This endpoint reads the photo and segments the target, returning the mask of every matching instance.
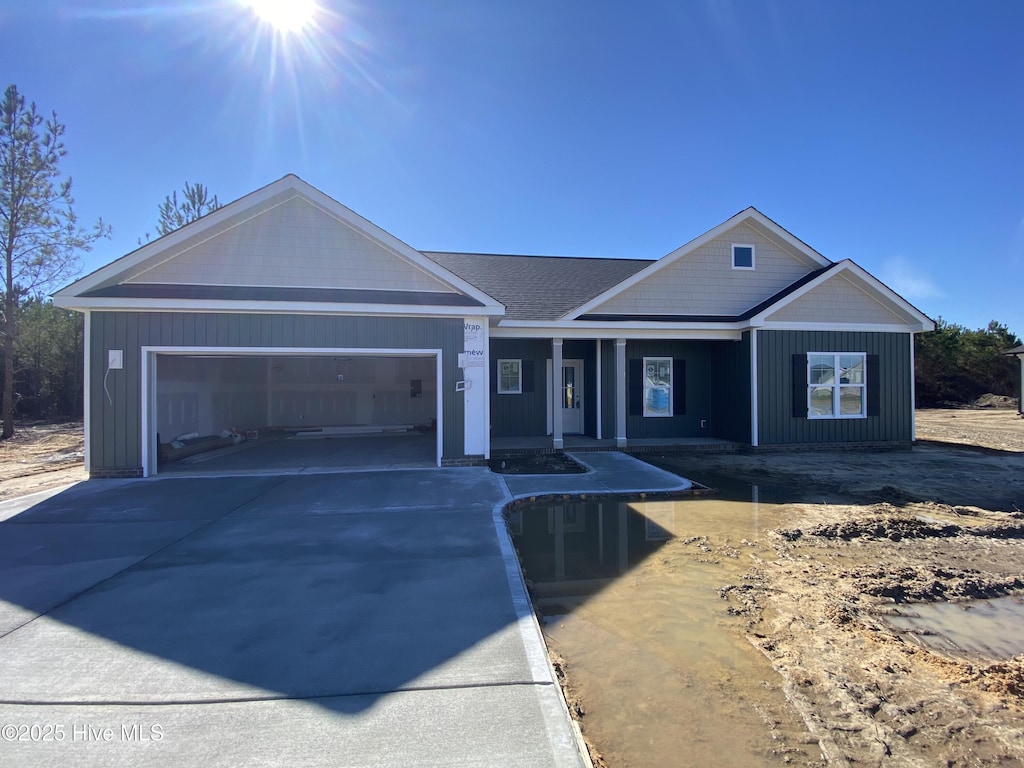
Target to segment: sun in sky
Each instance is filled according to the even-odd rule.
[[[245,5],[251,8],[261,21],[271,26],[276,31],[283,34],[300,33],[312,24],[317,10],[316,0],[244,0]]]

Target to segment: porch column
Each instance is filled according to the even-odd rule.
[[[563,431],[563,407],[562,398],[563,356],[562,352],[563,340],[555,337],[552,341],[552,390],[551,394],[552,402],[552,413],[553,449],[560,449],[564,448]]]
[[[626,372],[626,339],[615,339],[615,416],[615,439],[616,447],[626,447],[626,385],[627,381]]]

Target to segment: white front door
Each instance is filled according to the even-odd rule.
[[[581,434],[583,430],[583,360],[565,360],[562,365],[561,392],[562,421],[564,434]]]

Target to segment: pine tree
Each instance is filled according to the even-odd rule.
[[[79,254],[90,249],[95,240],[109,235],[109,228],[100,220],[90,229],[81,228],[74,212],[71,177],[61,179],[60,162],[67,154],[63,141],[65,126],[58,121],[55,111],[47,120],[38,113],[34,102],[27,107],[25,100],[13,83],[5,90],[0,107],[0,253],[3,259],[3,277],[0,289],[0,333],[3,353],[2,426],[1,440],[14,435],[15,342],[18,336],[19,307],[25,297],[37,294],[75,275],[80,268]]]

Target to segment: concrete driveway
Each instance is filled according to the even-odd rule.
[[[578,766],[583,765],[514,566],[491,511],[508,495],[500,479],[481,469],[436,469],[301,476],[193,478],[89,482],[42,500],[0,503],[0,764],[24,766],[485,766]]]

